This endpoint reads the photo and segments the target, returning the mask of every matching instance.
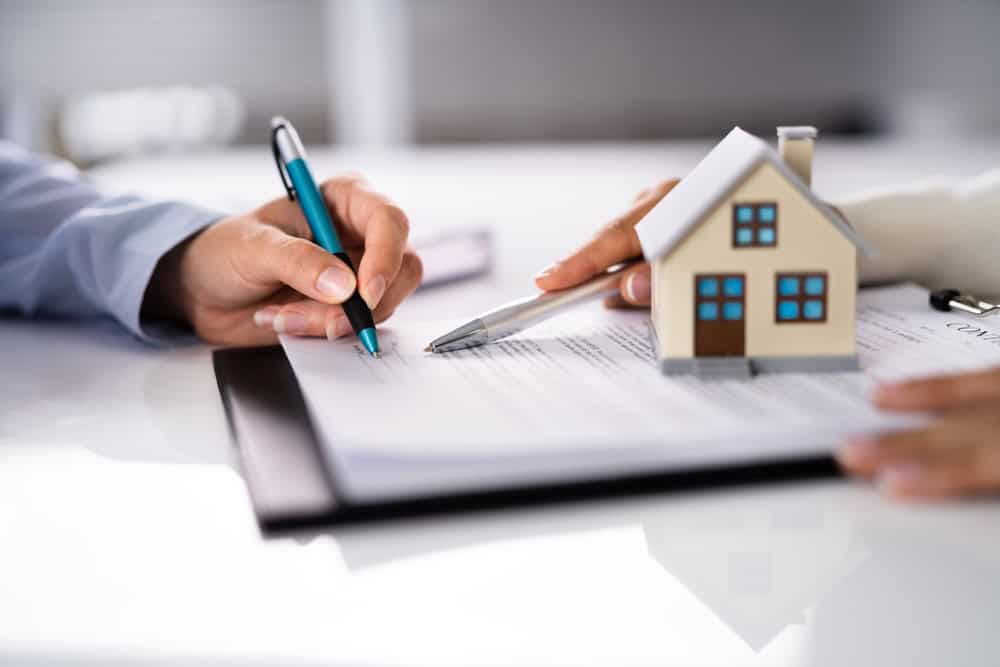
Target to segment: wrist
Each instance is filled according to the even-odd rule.
[[[197,234],[186,239],[166,253],[157,264],[147,286],[140,313],[141,320],[148,321],[169,322],[189,326],[191,321],[186,307],[185,291],[182,278],[184,260],[190,246]]]

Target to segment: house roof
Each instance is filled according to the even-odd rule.
[[[876,252],[841,216],[819,199],[797,174],[792,171],[769,145],[755,136],[736,126],[643,220],[636,228],[645,256],[648,260],[660,257],[670,252],[753,170],[764,162],[770,163],[792,185],[836,228],[867,256],[874,256]]]

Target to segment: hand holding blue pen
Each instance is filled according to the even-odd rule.
[[[343,262],[351,271],[356,273],[354,265],[342,246],[324,199],[316,185],[305,159],[305,152],[294,127],[283,117],[275,117],[272,121],[272,148],[277,167],[290,200],[298,202],[312,232],[314,241]],[[343,310],[354,331],[369,354],[377,358],[381,355],[372,312],[357,288],[342,304]],[[375,288],[380,291],[385,289],[385,277],[380,277],[382,284]]]
[[[313,186],[312,205],[327,221],[317,234],[311,230],[300,201],[283,196],[245,212],[204,220],[211,212],[170,205],[171,224],[185,233],[158,261],[149,280],[138,316],[141,323],[171,322],[191,329],[198,337],[210,343],[226,345],[273,345],[278,334],[335,338],[352,334],[352,324],[342,305],[358,292],[376,324],[386,319],[422,281],[421,259],[407,245],[409,225],[405,212],[357,175],[338,175]],[[356,270],[314,240],[331,247],[336,238]],[[201,222],[205,225],[190,234],[189,226]],[[226,175],[220,173],[220,183],[225,183]]]

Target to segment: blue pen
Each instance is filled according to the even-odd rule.
[[[279,173],[290,200],[298,202],[313,234],[315,242],[329,252],[335,255],[356,273],[354,266],[345,252],[337,235],[324,200],[316,185],[305,159],[305,152],[298,135],[292,124],[281,116],[272,118],[272,149]],[[370,355],[376,358],[380,357],[379,346],[372,314],[356,288],[350,298],[341,305],[359,339]]]

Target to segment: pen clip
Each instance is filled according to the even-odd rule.
[[[277,133],[285,128],[284,124],[272,128],[271,139],[271,143],[272,151],[282,183],[290,200],[295,202],[296,198],[295,189],[291,182],[286,169],[282,162],[278,142]]]

